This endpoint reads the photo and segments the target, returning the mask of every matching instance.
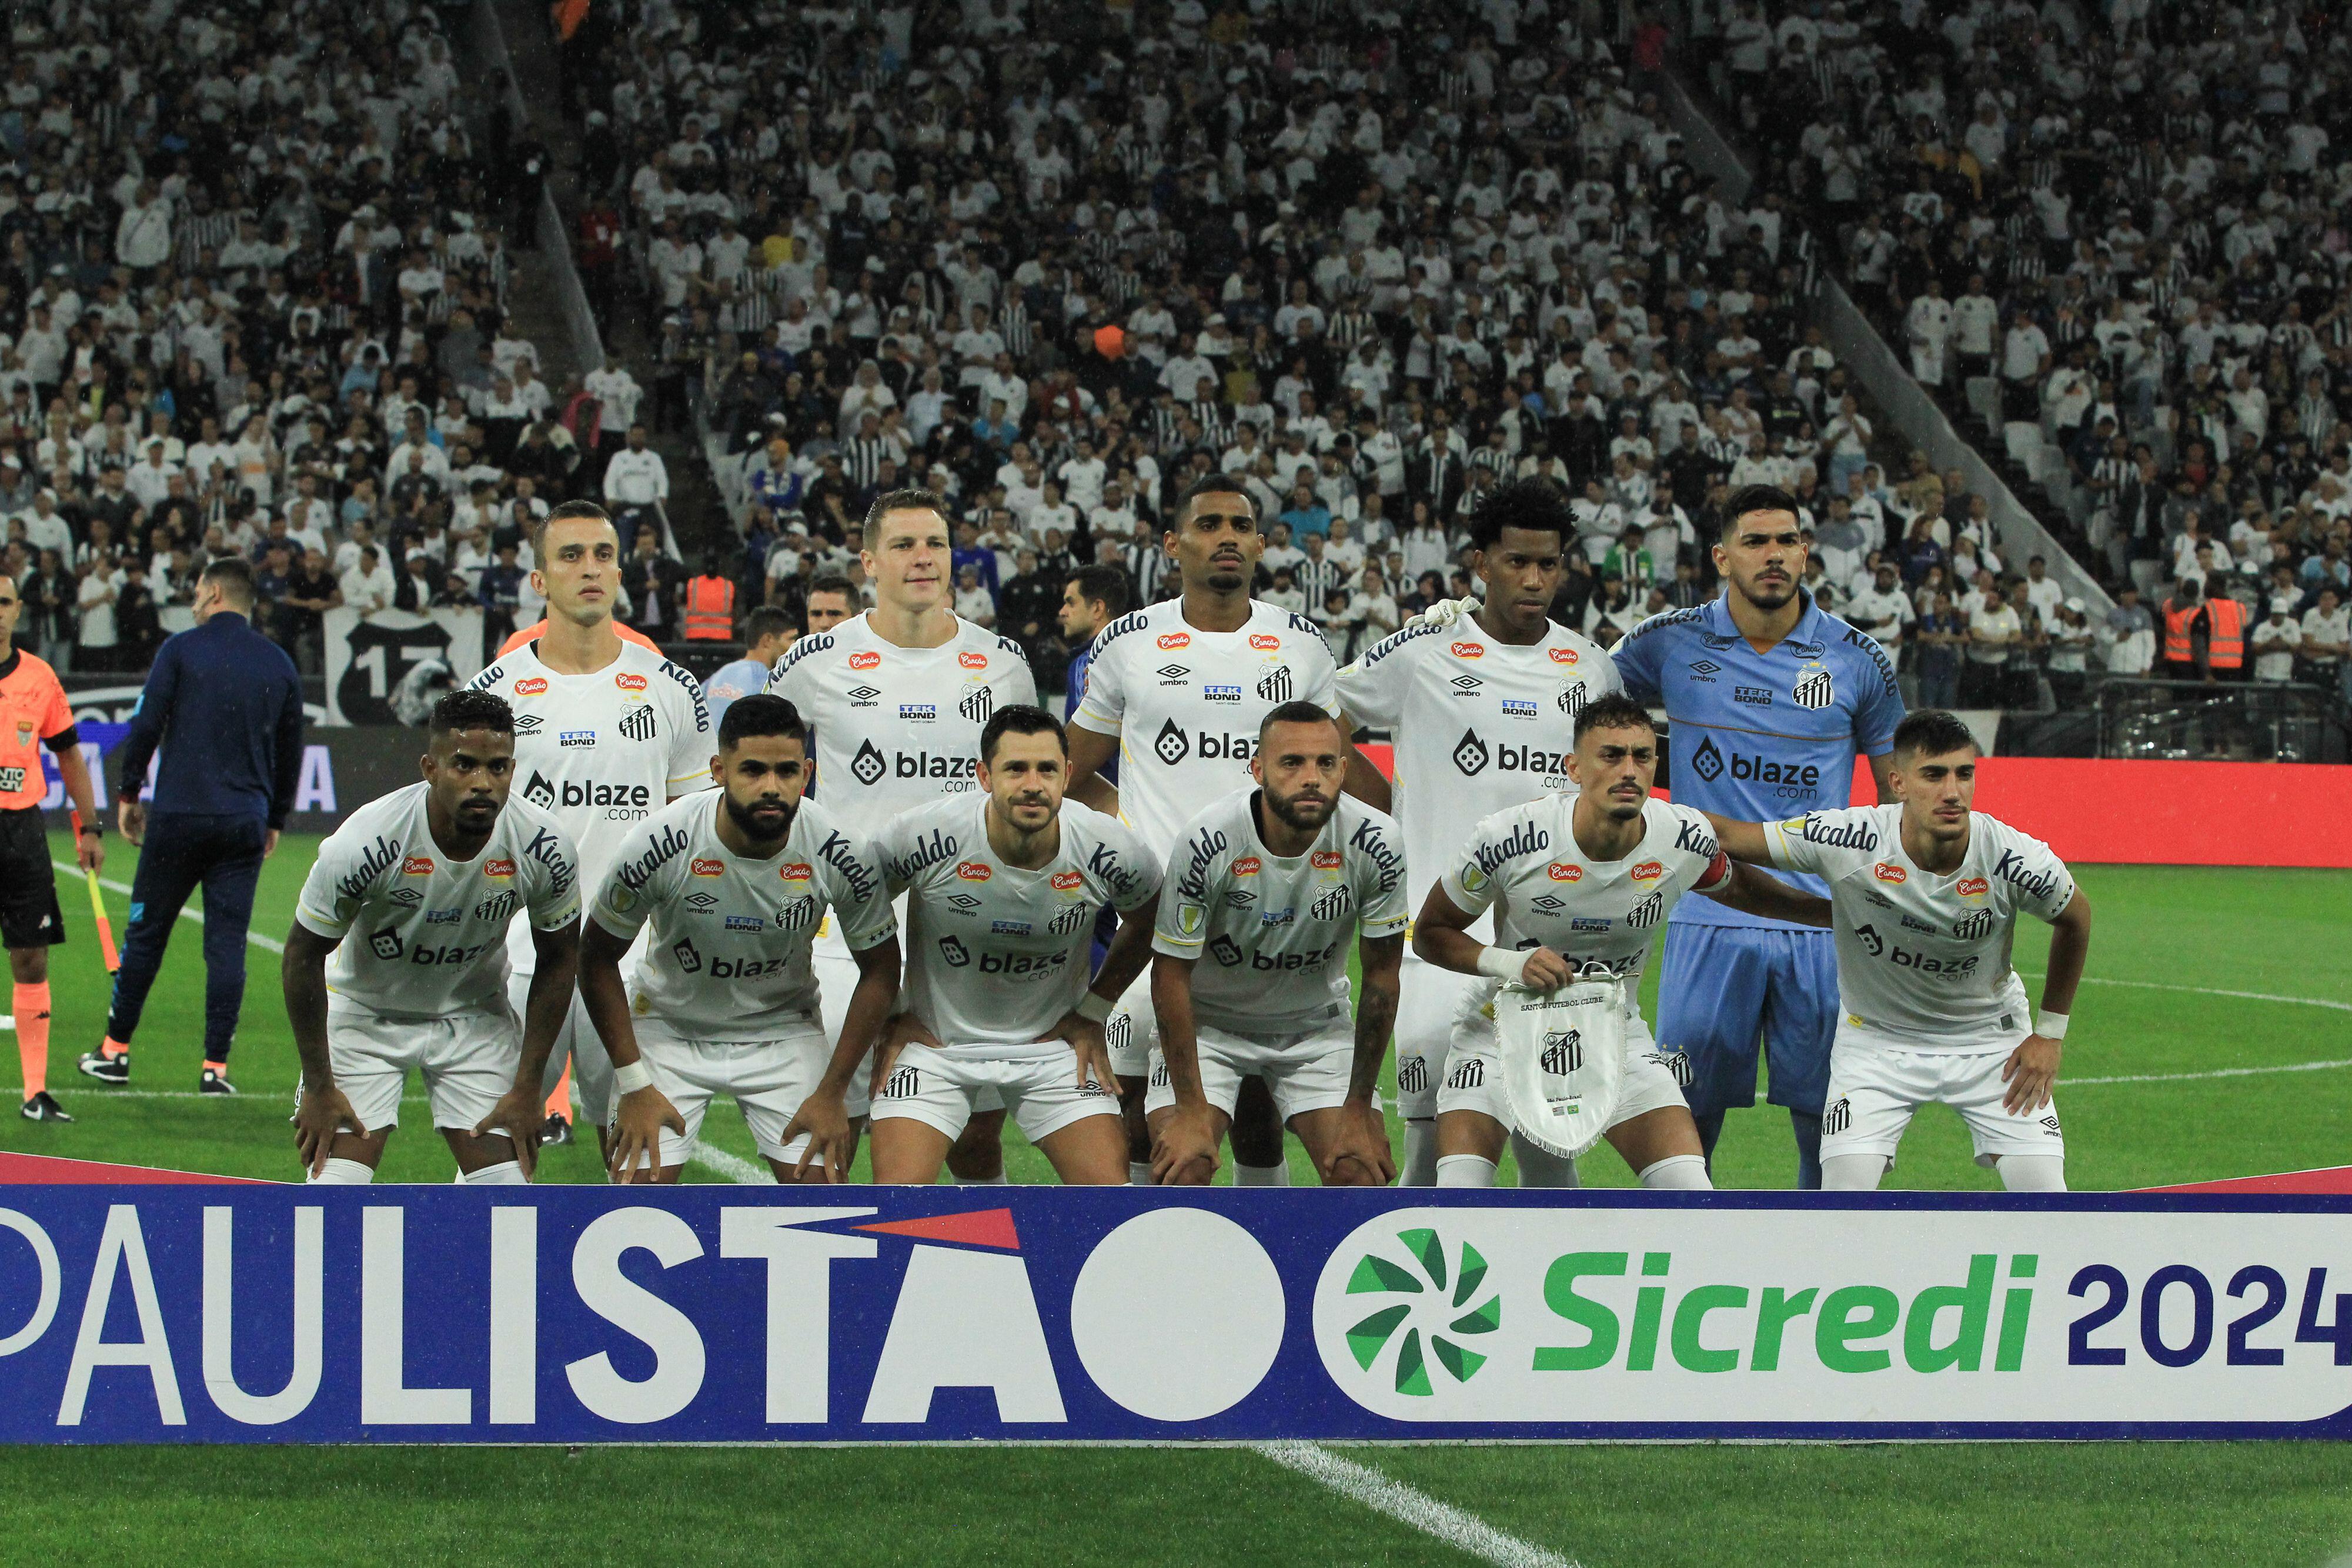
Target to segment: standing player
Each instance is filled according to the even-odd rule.
[[[1414,942],[1429,963],[1482,980],[1490,997],[1497,981],[1549,990],[1604,967],[1621,987],[1626,1028],[1620,1097],[1605,1135],[1647,1188],[1710,1188],[1696,1129],[1666,1051],[1659,1051],[1639,1013],[1638,990],[1654,931],[1686,891],[1781,920],[1828,923],[1828,904],[1727,859],[1701,811],[1651,797],[1658,748],[1653,722],[1643,706],[1620,694],[1589,703],[1577,721],[1569,768],[1577,793],[1544,795],[1482,820],[1429,894],[1415,923]],[[1513,1116],[1503,1086],[1492,1008],[1470,997],[1438,1103],[1438,1186],[1490,1186]],[[1484,946],[1466,928],[1488,906],[1496,908],[1496,942]]]
[[[529,1178],[536,1155],[543,1064],[571,1006],[577,954],[579,895],[574,849],[551,812],[509,796],[515,767],[512,711],[499,696],[468,689],[443,695],[430,716],[421,780],[355,810],[322,845],[305,882],[282,961],[283,995],[303,1068],[295,1119],[297,1147],[310,1182],[357,1185],[371,1182],[395,1126],[407,1070],[421,1070],[435,1118],[467,1183],[517,1186]],[[521,1028],[508,1002],[507,946],[509,927],[519,915],[530,931],[536,960]]]
[[[982,732],[978,792],[939,799],[900,815],[886,828],[877,845],[891,887],[908,892],[906,1005],[913,1028],[896,1060],[883,1061],[873,1105],[873,1172],[877,1182],[931,1184],[984,1089],[1006,1106],[1066,1185],[1123,1185],[1126,1150],[1102,1024],[1146,962],[1161,874],[1126,826],[1064,796],[1068,764],[1064,726],[1043,709],[1024,705],[999,711]],[[1108,904],[1125,916],[1101,967],[1090,977],[1087,961],[1096,915]]]
[[[1577,717],[1588,701],[1621,689],[1614,667],[1596,643],[1549,619],[1576,526],[1557,486],[1534,477],[1486,490],[1470,519],[1473,571],[1483,589],[1483,603],[1451,628],[1418,622],[1372,647],[1338,674],[1338,694],[1349,720],[1388,729],[1395,737],[1394,810],[1410,844],[1408,911],[1420,907],[1442,869],[1454,864],[1469,827],[1496,810],[1572,788],[1565,768]],[[1477,984],[1407,955],[1397,1027],[1397,1082],[1400,1113],[1408,1120],[1401,1185],[1426,1186],[1434,1182],[1436,1095],[1462,997]],[[1573,1186],[1574,1166],[1521,1140],[1516,1147],[1528,1186]],[[1351,770],[1349,789],[1380,805],[1391,799],[1387,783],[1359,756]],[[1492,929],[1482,915],[1479,936]]]
[[[1262,722],[1249,772],[1257,784],[1217,801],[1185,825],[1166,872],[1153,945],[1151,991],[1160,1035],[1148,1099],[1155,1179],[1165,1184],[1207,1185],[1245,1076],[1264,1080],[1285,1124],[1301,1139],[1325,1185],[1384,1186],[1395,1172],[1377,1088],[1398,1006],[1399,974],[1409,913],[1405,898],[1406,859],[1396,823],[1382,811],[1340,795],[1351,748],[1346,727],[1313,703],[1279,704]],[[1347,958],[1352,936],[1361,954],[1361,986],[1351,1030]]]
[[[681,798],[627,837],[591,907],[583,943],[580,989],[614,1067],[619,1100],[613,1148],[616,1181],[635,1180],[641,1158],[656,1182],[677,1182],[712,1094],[730,1093],[779,1181],[845,1181],[857,1141],[845,1109],[846,1090],[892,1007],[901,963],[890,904],[870,849],[802,793],[807,779],[804,727],[790,702],[757,693],[734,703],[719,724],[715,790]],[[809,945],[826,910],[835,911],[861,970],[839,1040],[821,1032]],[[641,930],[651,932],[633,977],[625,985],[620,964]]]
[[[1181,597],[1141,608],[1107,625],[1093,643],[1086,691],[1070,727],[1072,789],[1083,800],[1117,810],[1157,870],[1171,859],[1181,829],[1208,802],[1248,783],[1248,765],[1265,714],[1285,702],[1303,699],[1336,715],[1335,666],[1320,631],[1309,618],[1254,601],[1251,584],[1265,545],[1253,499],[1237,478],[1206,475],[1179,497],[1163,543],[1184,584]],[[1150,1146],[1145,1118],[1146,1076],[1157,1033],[1149,980],[1138,978],[1111,1020],[1108,1036],[1129,1136],[1131,1181],[1150,1181]],[[1287,1186],[1280,1123],[1263,1083],[1253,1078],[1244,1089],[1233,1129],[1236,1185]],[[1116,792],[1100,774],[1116,755],[1120,771]]]
[[[778,663],[767,690],[792,702],[814,731],[815,794],[840,825],[871,842],[899,813],[943,795],[976,794],[980,734],[996,711],[1037,702],[1034,678],[1020,644],[953,613],[952,528],[938,497],[926,490],[898,490],[877,497],[866,513],[862,534],[863,568],[875,594],[875,607],[801,639]],[[830,917],[816,935],[814,960],[827,1039],[840,1040],[845,1009],[862,970]],[[964,1141],[950,1163],[959,1180],[992,1184],[1003,1178],[998,1135],[1003,1113],[983,1097]],[[867,1114],[866,1084],[853,1083],[847,1102],[854,1119]]]
[[[1057,622],[1066,643],[1072,650],[1066,674],[1065,720],[1075,718],[1085,692],[1087,676],[1103,631],[1128,612],[1130,589],[1122,569],[1097,563],[1078,570],[1067,580]],[[1099,770],[1107,784],[1117,787],[1116,760],[1106,761]]]
[[[2092,911],[2063,862],[2041,841],[1971,808],[1979,751],[1965,723],[1948,711],[1924,710],[1906,717],[1894,735],[1892,780],[1900,803],[1823,810],[1760,824],[1717,820],[1725,850],[1738,859],[1826,877],[1833,910],[1841,1011],[1830,1067],[1822,1154],[1826,1189],[1874,1190],[1885,1173],[1916,1108],[1936,1102],[1952,1105],[1969,1126],[1978,1165],[1996,1168],[2008,1191],[2064,1191],[2063,1140],[2052,1096],[2073,1001],[2088,954]],[[2027,912],[2054,926],[2038,1017],[2011,961],[2018,914]]]
[[[704,683],[705,698],[714,725],[722,724],[727,707],[740,697],[763,691],[775,665],[799,635],[790,616],[779,607],[760,604],[750,611],[744,622],[745,656],[719,667]]]
[[[523,799],[553,814],[582,853],[581,875],[589,887],[599,886],[627,831],[678,797],[708,787],[713,744],[707,710],[696,678],[656,651],[621,638],[612,616],[619,584],[618,535],[603,509],[588,502],[570,502],[533,526],[534,586],[549,601],[545,633],[486,667],[470,685],[506,698],[514,706],[515,768]],[[610,1123],[612,1070],[583,1008],[574,1004],[554,1044],[549,1066],[551,1092],[575,1062],[583,1113],[600,1130]],[[536,961],[524,924],[518,922],[509,946],[516,993],[527,987]],[[570,1141],[564,1100],[542,1134],[551,1143]]]
[[[1726,506],[1713,558],[1727,586],[1724,596],[1703,606],[1658,615],[1642,623],[1612,652],[1628,695],[1664,706],[1673,742],[1671,784],[1676,802],[1735,820],[1762,821],[1844,806],[1850,799],[1855,753],[1866,756],[1882,800],[1887,797],[1892,737],[1904,711],[1894,672],[1875,638],[1821,609],[1801,587],[1808,553],[1792,497],[1768,486],[1739,489]],[[1759,1040],[1769,1069],[1769,1100],[1788,1109],[1799,1150],[1798,1186],[1819,1187],[1821,1124],[1836,1013],[1835,956],[1830,935],[1753,916],[1713,899],[1685,902],[1666,932],[1659,1009],[1658,1038],[1687,1055],[1690,1105],[1710,1158],[1727,1109],[1753,1104]],[[1818,881],[1797,879],[1807,891],[1824,891]]]
[[[77,862],[90,875],[103,865],[102,825],[70,708],[53,668],[34,654],[15,648],[12,641],[23,602],[17,582],[0,573],[0,945],[6,948],[13,988],[12,1001],[23,1076],[22,1116],[30,1121],[73,1122],[46,1088],[51,1010],[47,949],[64,941],[64,929],[42,810],[47,788],[37,747],[49,747],[80,823],[76,843]]]

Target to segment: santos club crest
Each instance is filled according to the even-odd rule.
[[[1801,707],[1818,710],[1828,707],[1834,699],[1833,678],[1829,671],[1817,664],[1810,664],[1799,677],[1792,689],[1792,699]]]

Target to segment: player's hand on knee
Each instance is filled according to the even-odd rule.
[[[478,1138],[503,1134],[511,1145],[514,1157],[526,1181],[533,1177],[542,1121],[545,1115],[545,1098],[535,1082],[529,1085],[518,1084],[509,1089],[488,1115],[474,1126],[471,1134]]]
[[[1325,1186],[1359,1185],[1384,1186],[1393,1182],[1397,1170],[1384,1120],[1376,1105],[1349,1103],[1342,1107],[1339,1129],[1327,1149],[1318,1175]]]
[[[620,1097],[614,1134],[611,1174],[615,1184],[656,1181],[661,1167],[660,1134],[665,1127],[683,1137],[686,1130],[682,1116],[658,1089],[650,1085]]]
[[[2033,1114],[2050,1103],[2063,1049],[2060,1042],[2034,1033],[2020,1043],[2002,1066],[2002,1079],[2007,1085],[2003,1099],[2004,1110],[2013,1115]]]
[[[850,1159],[851,1131],[843,1092],[820,1085],[798,1109],[781,1135],[780,1144],[788,1148],[795,1139],[805,1135],[808,1144],[794,1170],[795,1179],[806,1181],[812,1162],[817,1162],[828,1184],[846,1181]]]
[[[1070,1044],[1076,1059],[1076,1083],[1082,1088],[1090,1079],[1105,1092],[1116,1095],[1118,1091],[1118,1080],[1111,1065],[1103,1025],[1087,1019],[1074,1009],[1065,1014],[1052,1033]]]
[[[297,1110],[291,1119],[296,1129],[298,1155],[309,1174],[314,1177],[323,1171],[340,1131],[348,1129],[362,1139],[369,1135],[341,1090],[331,1085],[320,1091],[305,1086],[299,1093]]]
[[[1196,1108],[1176,1107],[1152,1134],[1152,1173],[1157,1185],[1209,1185],[1219,1164],[1216,1135],[1205,1103]]]
[[[1528,953],[1520,984],[1526,988],[1548,991],[1570,983],[1575,977],[1575,970],[1561,955],[1548,947],[1538,947]]]

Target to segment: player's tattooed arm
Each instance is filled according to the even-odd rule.
[[[534,1176],[545,1098],[543,1072],[555,1039],[566,1019],[578,972],[580,947],[580,922],[575,919],[553,930],[532,929],[536,967],[527,994],[521,1051],[514,1082],[473,1132],[477,1138],[504,1132],[526,1180]]]
[[[818,1162],[824,1182],[846,1182],[854,1149],[854,1138],[845,1108],[846,1092],[888,1020],[898,995],[902,959],[899,944],[895,936],[854,953],[860,975],[847,1004],[841,1035],[823,1079],[789,1123],[780,1141],[787,1145],[805,1133],[810,1143],[793,1173],[796,1180],[808,1181],[812,1162]]]
[[[1800,890],[1750,865],[1734,861],[1727,879],[1720,887],[1696,890],[1723,904],[1755,915],[1797,925],[1825,928],[1832,925],[1832,905],[1827,898]]]
[[[2003,1065],[2004,1107],[2012,1114],[2033,1114],[2048,1103],[2058,1073],[2063,1047],[2059,1039],[2040,1032],[2051,1014],[2061,1021],[2049,1027],[2059,1028],[2070,1011],[2087,960],[2091,926],[2091,909],[2078,887],[2067,905],[2053,921],[2037,1030],[2021,1041]]]
[[[1368,1185],[1387,1186],[1396,1177],[1395,1163],[1378,1095],[1379,1076],[1388,1052],[1399,1003],[1404,937],[1402,933],[1391,936],[1363,938],[1360,943],[1360,979],[1349,1085],[1339,1132],[1329,1146],[1328,1167],[1319,1174],[1325,1185],[1347,1185],[1352,1177],[1368,1178]]]
[[[1197,1031],[1191,988],[1195,960],[1156,953],[1152,958],[1151,1000],[1158,1019],[1162,1059],[1176,1103],[1170,1114],[1152,1134],[1152,1177],[1158,1186],[1208,1186],[1218,1166],[1218,1137],[1199,1074]]]
[[[615,936],[593,918],[586,921],[579,947],[578,993],[617,1073],[639,1063],[640,1058],[619,965],[634,938]],[[616,1183],[657,1179],[660,1167],[659,1131],[666,1126],[683,1135],[684,1120],[657,1087],[648,1084],[619,1095],[611,1152],[610,1177]]]
[[[1118,809],[1117,789],[1103,777],[1102,768],[1116,758],[1119,737],[1071,724],[1067,729],[1070,778],[1066,797],[1114,816]]]
[[[328,994],[324,966],[341,939],[319,936],[297,920],[289,930],[281,964],[281,977],[287,1011],[300,1061],[301,1081],[294,1121],[298,1153],[308,1173],[314,1177],[323,1170],[341,1130],[364,1139],[370,1135],[333,1079],[327,1032]]]
[[[1351,717],[1343,711],[1339,716],[1340,727],[1349,738],[1349,751],[1343,785],[1344,792],[1385,813],[1393,811],[1391,784],[1364,755],[1353,741],[1357,727]]]
[[[1549,990],[1570,982],[1575,975],[1564,957],[1551,948],[1539,946],[1519,952],[1483,944],[1465,930],[1477,915],[1455,904],[1440,883],[1432,887],[1413,925],[1412,943],[1414,954],[1431,965],[1462,974],[1483,975],[1537,989]]]

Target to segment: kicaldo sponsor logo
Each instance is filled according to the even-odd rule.
[[[723,861],[714,858],[702,858],[697,857],[690,862],[690,873],[698,877],[719,877],[724,874],[725,865]]]
[[[881,656],[875,651],[863,651],[851,653],[847,662],[850,668],[856,670],[869,670],[878,667]]]
[[[549,684],[544,677],[531,677],[515,681],[513,690],[518,696],[528,696],[541,695],[547,691]]]
[[[1552,862],[1547,866],[1548,876],[1551,881],[1562,883],[1575,883],[1580,881],[1584,873],[1582,866],[1559,862]]]
[[[614,684],[617,689],[630,693],[642,693],[647,688],[647,678],[641,674],[630,673],[621,673],[614,677]]]
[[[1450,652],[1458,658],[1474,660],[1482,657],[1486,650],[1483,644],[1473,642],[1456,641],[1450,644]]]
[[[992,874],[992,868],[982,862],[966,861],[959,863],[956,869],[956,874],[960,879],[969,882],[983,882],[989,880]]]
[[[1188,647],[1191,640],[1188,632],[1178,632],[1160,634],[1157,639],[1157,646],[1162,651],[1171,651]]]
[[[1878,862],[1873,865],[1873,874],[1876,880],[1892,884],[1899,884],[1907,881],[1907,873],[1904,868],[1884,862]]]
[[[958,657],[959,664],[963,668],[975,671],[986,669],[989,662],[987,655],[982,653],[967,651],[960,653]]]
[[[430,856],[412,855],[404,858],[402,872],[403,876],[429,876],[435,872],[436,862]]]

